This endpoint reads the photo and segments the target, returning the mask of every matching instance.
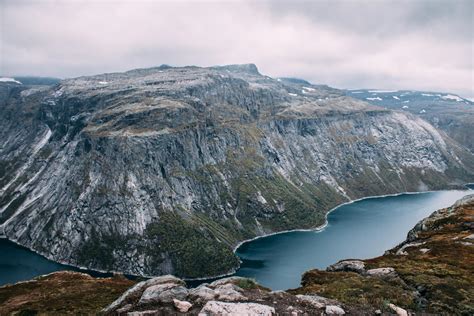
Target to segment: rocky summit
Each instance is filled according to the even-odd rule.
[[[325,214],[333,207],[342,202],[370,195],[460,187],[474,176],[474,155],[454,140],[422,119],[409,113],[388,110],[350,97],[343,91],[294,79],[274,79],[259,73],[256,65],[232,65],[206,68],[165,66],[62,80],[57,84],[45,86],[0,81],[0,234],[55,261],[96,269],[146,276],[171,274],[187,278],[221,275],[238,268],[239,262],[233,250],[241,241],[274,232],[300,228],[314,228],[325,223]],[[227,310],[235,307],[212,304],[208,308]],[[187,304],[175,303],[184,310]]]

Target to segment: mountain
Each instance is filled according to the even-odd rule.
[[[389,109],[409,112],[418,116],[426,120],[436,127],[443,130],[452,138],[467,148],[474,153],[474,137],[472,137],[472,128],[474,125],[474,102],[454,94],[447,93],[404,90],[396,91],[359,89],[346,91],[346,95]]]
[[[55,261],[96,269],[143,275],[173,274],[189,278],[224,274],[234,270],[240,264],[232,249],[245,239],[285,230],[316,227],[325,223],[325,214],[333,207],[342,202],[366,196],[409,191],[419,191],[458,187],[473,180],[474,158],[472,153],[421,118],[406,112],[388,110],[348,96],[345,91],[286,79],[274,79],[260,74],[255,65],[231,65],[205,68],[165,66],[63,80],[55,86],[37,86],[0,84],[0,158],[0,229],[6,237]]]

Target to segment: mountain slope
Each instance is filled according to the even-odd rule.
[[[238,260],[231,250],[242,240],[277,231],[299,228],[312,228],[324,223],[326,211],[344,201],[369,195],[455,187],[473,179],[474,155],[426,122],[410,114],[391,111],[345,96],[343,91],[286,79],[274,79],[261,75],[253,64],[206,68],[193,67],[173,68],[168,66],[65,80],[53,87],[1,86],[0,137],[4,140],[0,150],[0,225],[7,237],[54,260],[96,269],[120,271],[131,274],[154,275],[170,273],[186,277],[200,277],[225,273],[237,267]]]
[[[401,91],[390,91],[361,89],[359,90],[350,90],[346,92],[347,95],[388,109],[399,110],[412,113],[428,121],[436,127],[442,129],[452,138],[467,148],[474,153],[474,137],[472,137],[472,126],[474,126],[474,102],[454,94],[434,92],[412,91],[403,90]]]

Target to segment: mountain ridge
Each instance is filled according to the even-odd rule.
[[[2,87],[0,135],[5,141],[1,148],[0,185],[0,224],[7,237],[54,260],[100,270],[114,270],[131,274],[154,275],[172,273],[186,278],[205,277],[230,272],[239,265],[232,248],[240,241],[278,231],[300,228],[314,228],[324,223],[325,213],[341,202],[370,195],[459,187],[473,179],[474,156],[456,142],[423,120],[411,114],[389,110],[346,96],[342,90],[275,79],[259,74],[255,66],[232,67],[161,67],[67,79],[50,88]]]

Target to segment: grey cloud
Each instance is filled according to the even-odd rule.
[[[0,26],[0,75],[38,75],[67,77],[153,66],[165,63],[173,65],[209,65],[255,62],[262,72],[271,76],[294,76],[342,88],[403,88],[450,91],[473,97],[473,1],[425,1],[217,1],[114,1],[102,0],[26,1],[0,0],[1,19]]]

